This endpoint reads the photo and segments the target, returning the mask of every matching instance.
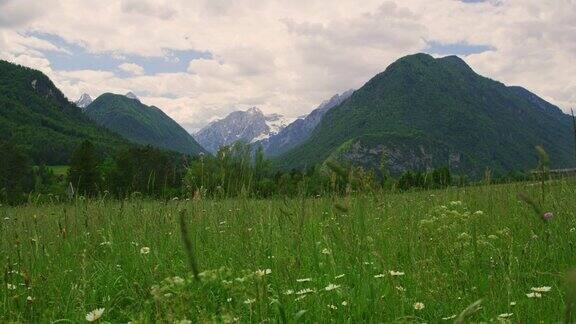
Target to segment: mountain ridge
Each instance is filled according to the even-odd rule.
[[[558,108],[545,112],[536,104],[541,98],[520,95],[518,89],[478,75],[460,57],[452,56],[436,59],[426,54],[414,54],[399,59],[371,79],[345,102],[327,112],[308,140],[276,159],[277,165],[283,168],[303,168],[324,162],[329,158],[335,158],[355,164],[377,169],[383,155],[389,155],[388,168],[399,174],[410,169],[427,169],[452,164],[453,170],[461,172],[470,172],[479,177],[487,167],[500,174],[517,168],[527,169],[537,164],[534,145],[544,145],[556,166],[572,165],[573,160],[571,132],[567,115],[558,114]],[[409,148],[402,144],[401,138],[409,138],[413,145]]]
[[[148,106],[140,102],[139,98],[132,96],[128,96],[131,92],[126,95],[121,95],[110,93],[103,94],[97,98],[84,110],[87,116],[99,124],[135,143],[154,146],[164,149],[171,150],[182,153],[195,155],[206,152],[185,129],[172,119],[159,108],[154,106]]]

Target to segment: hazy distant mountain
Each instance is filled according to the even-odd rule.
[[[291,149],[305,141],[310,135],[314,129],[320,122],[325,113],[332,108],[340,104],[351,96],[354,90],[349,90],[341,94],[337,94],[328,100],[325,101],[318,107],[309,114],[294,121],[275,135],[273,135],[266,139],[258,141],[256,144],[262,146],[266,155],[274,156],[281,154]]]
[[[161,148],[194,155],[205,151],[194,139],[189,133],[157,107],[144,105],[136,97],[130,92],[125,96],[108,93],[101,95],[84,110],[88,116],[99,124],[113,131],[134,142],[141,144],[147,144]]]
[[[130,145],[127,141],[99,126],[84,115],[81,110],[75,104],[71,103],[46,75],[39,71],[0,60],[0,140],[8,141],[22,149],[37,164],[46,164],[51,165],[68,164],[71,153],[85,140],[90,140],[99,152],[106,154],[110,154],[119,148]]]
[[[399,59],[373,78],[344,102],[328,111],[310,137],[305,142],[277,158],[276,163],[283,168],[302,168],[322,163],[331,158],[371,168],[378,168],[384,157],[388,169],[394,173],[417,169],[425,169],[449,165],[454,172],[463,172],[480,177],[487,167],[498,175],[513,170],[525,170],[533,168],[537,165],[536,145],[543,145],[549,154],[553,167],[563,167],[574,166],[574,146],[570,118],[557,107],[546,102],[531,92],[519,87],[508,87],[501,83],[478,75],[460,58],[452,56],[437,59],[425,54],[416,54]]]
[[[225,145],[229,145],[240,140],[249,143],[260,141],[276,134],[293,121],[295,119],[286,118],[278,114],[264,115],[260,109],[254,107],[244,111],[237,111],[231,113],[223,119],[212,122],[197,132],[194,136],[199,143],[210,152],[217,152],[219,148]]]
[[[81,95],[81,96],[75,103],[78,107],[83,109],[85,108],[92,103],[93,100],[92,99],[90,95],[86,93],[85,93]]]

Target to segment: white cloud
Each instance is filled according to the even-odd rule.
[[[145,72],[143,67],[137,64],[133,63],[124,63],[120,65],[119,66],[120,69],[133,75],[143,75]]]
[[[142,100],[159,106],[178,121],[192,128],[198,127],[215,116],[223,116],[230,111],[256,105],[268,112],[280,112],[294,117],[305,113],[336,92],[358,87],[399,57],[424,50],[428,41],[491,45],[492,51],[471,55],[465,58],[477,72],[509,84],[522,85],[566,109],[576,102],[576,27],[576,2],[561,0],[494,0],[471,4],[453,0],[364,0],[361,4],[355,0],[326,1],[320,0],[195,0],[142,0],[105,0],[89,3],[73,0],[34,1],[30,0],[0,0],[0,57],[37,67],[49,74],[68,96],[74,98],[86,90],[94,96],[107,91],[122,93],[132,90],[142,94]],[[43,53],[63,50],[55,45],[30,35],[29,31],[51,33],[84,47],[90,52],[110,55],[127,60],[133,55],[164,57],[169,60],[166,49],[208,51],[213,58],[190,61],[186,71],[144,75],[143,67],[131,62],[119,67],[131,75],[122,79],[111,71],[54,71]]]

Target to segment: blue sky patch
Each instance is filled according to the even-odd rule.
[[[436,41],[428,41],[427,46],[423,51],[430,54],[445,55],[463,55],[463,56],[482,53],[488,51],[494,50],[494,47],[489,45],[473,44],[469,44],[465,42],[449,43],[444,44]]]
[[[146,75],[152,75],[160,73],[169,73],[186,72],[190,61],[197,59],[208,59],[212,58],[211,52],[206,52],[191,50],[185,50],[163,49],[164,56],[160,57],[147,57],[136,55],[129,55],[117,53],[89,53],[86,48],[78,44],[68,42],[59,36],[52,34],[34,32],[27,34],[50,42],[56,46],[66,50],[68,53],[53,51],[43,51],[43,55],[50,61],[52,69],[69,71],[78,70],[96,70],[111,71],[120,77],[128,77],[130,74],[117,68],[119,65],[125,63],[134,63],[143,67]]]

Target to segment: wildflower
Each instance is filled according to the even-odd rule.
[[[285,291],[284,290],[284,295],[290,295],[294,294],[294,290],[290,289],[289,289]]]
[[[245,304],[249,305],[255,302],[257,300],[253,299],[248,298],[248,299],[245,300],[244,303]]]
[[[175,284],[180,285],[184,283],[184,279],[180,277],[176,276],[172,278],[172,279],[174,283]]]
[[[140,253],[145,255],[150,253],[150,248],[148,247],[143,247],[140,249]]]
[[[304,278],[300,279],[295,280],[300,283],[304,282],[308,282],[312,281],[312,278]]]
[[[299,301],[304,299],[304,297],[305,299],[307,295],[302,295],[300,296],[296,298],[295,297],[295,301]]]
[[[515,301],[511,301],[513,302],[510,302],[510,306],[516,306],[516,302]]]
[[[85,318],[86,318],[87,321],[92,322],[99,320],[102,316],[105,310],[105,308],[97,308],[99,309],[95,309],[88,313]]]
[[[525,295],[529,298],[540,298],[542,297],[541,293],[535,292],[530,292],[532,293],[528,293]]]
[[[413,306],[415,310],[421,310],[425,308],[425,307],[424,303],[420,302],[415,302]]]
[[[501,318],[508,318],[513,316],[513,313],[502,313],[504,314],[499,314],[498,317]]]
[[[347,306],[348,304],[348,302],[346,301],[344,301],[340,304],[343,306]]]
[[[400,271],[398,271],[390,270],[389,272],[391,276],[401,276],[405,275],[405,273]]]
[[[298,295],[303,295],[311,293],[315,293],[316,291],[312,289],[308,288],[304,288],[306,289],[299,290],[299,291],[295,293]]]
[[[551,289],[551,287],[547,286],[543,286],[541,287],[533,287],[532,286],[531,291],[540,293],[549,292]]]
[[[385,274],[378,274],[373,276],[375,277],[373,278],[381,278],[385,277]]]
[[[551,212],[547,212],[542,215],[543,220],[548,221],[546,220],[551,220],[554,216],[555,215]]]
[[[345,275],[346,274],[341,274],[336,276],[333,278],[338,279],[343,278]]]
[[[100,246],[111,246],[112,244],[112,243],[108,241],[103,241],[105,242],[100,243]]]
[[[340,285],[337,285],[330,283],[325,288],[326,291],[330,291],[340,288]]]
[[[257,270],[256,270],[255,274],[260,277],[263,277],[264,276],[272,273],[272,270],[271,269],[267,269],[263,270],[259,269]]]
[[[15,285],[8,283],[7,285],[7,289],[11,290],[15,290],[16,289],[16,285]]]
[[[232,298],[227,298],[227,302],[229,303],[232,302]]]
[[[450,315],[452,316],[444,317],[443,316],[442,320],[448,321],[456,318],[457,315]]]
[[[337,306],[330,304],[328,305],[327,306],[331,309],[336,310],[339,308]]]
[[[405,292],[406,290],[404,287],[400,286],[396,286],[395,289],[399,290],[397,291]]]
[[[34,301],[34,298],[31,296],[27,296],[26,300],[30,303]]]
[[[326,254],[327,255],[331,254],[331,252],[328,248],[324,248],[321,252],[322,254]]]
[[[484,212],[480,210],[476,210],[478,211],[474,212],[474,215],[483,215],[484,213]]]

